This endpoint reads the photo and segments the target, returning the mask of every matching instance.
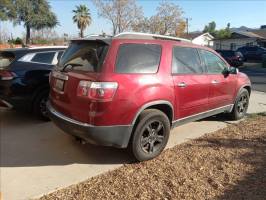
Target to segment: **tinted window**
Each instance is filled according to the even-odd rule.
[[[184,47],[174,47],[173,51],[172,66],[172,73],[187,74],[200,74],[204,72],[203,67],[202,67],[198,53],[196,49]]]
[[[77,42],[73,42],[65,52],[61,58],[57,67],[57,68],[65,70],[65,71],[76,70],[91,72],[100,72],[104,60],[108,50],[108,45],[105,44],[101,42],[89,41],[75,41]]]
[[[0,52],[0,69],[4,69],[4,68],[8,67],[15,58],[15,55],[13,53],[9,52]]]
[[[161,47],[160,45],[152,44],[122,44],[119,48],[116,63],[116,69],[115,71],[119,73],[155,73],[157,72],[160,61],[161,53]]]
[[[207,68],[208,73],[213,74],[218,74],[222,73],[225,67],[227,67],[226,63],[223,60],[213,53],[208,51],[202,50],[200,50],[201,56]]]
[[[222,50],[221,55],[227,57],[235,56],[235,52],[233,51],[223,51]]]
[[[55,52],[48,52],[44,53],[36,53],[36,54],[31,60],[32,62],[36,62],[41,63],[51,64],[54,58]]]

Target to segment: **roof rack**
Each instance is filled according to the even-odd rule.
[[[171,40],[177,41],[190,42],[191,44],[191,41],[187,39],[176,37],[162,35],[146,33],[136,32],[122,32],[124,33],[120,33],[114,36],[114,38],[123,38],[136,39],[140,38],[138,39],[154,39]]]

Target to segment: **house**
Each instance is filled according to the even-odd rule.
[[[248,31],[243,30],[239,30],[233,31],[230,38],[222,39],[215,39],[213,40],[214,44],[214,49],[217,50],[235,50],[243,46],[253,46],[257,45],[262,47],[266,47],[266,29],[263,25],[261,28],[262,29],[250,30],[246,30]]]
[[[204,46],[213,47],[213,41],[214,37],[209,33],[195,32],[194,33],[190,33],[187,35],[181,36],[184,38],[188,39],[192,41],[192,43]]]

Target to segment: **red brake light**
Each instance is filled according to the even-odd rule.
[[[15,77],[15,73],[9,71],[3,70],[1,71],[0,72],[0,80],[11,80]]]
[[[111,101],[117,89],[118,85],[116,82],[96,82],[84,81],[80,81],[78,87],[77,92],[77,96],[84,97],[86,97],[90,99],[101,101]]]

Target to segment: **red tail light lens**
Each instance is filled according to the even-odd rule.
[[[3,70],[4,71],[0,71],[0,80],[11,80],[15,77],[15,73],[9,71]]]
[[[113,98],[118,87],[118,84],[115,82],[96,82],[84,81],[80,81],[78,87],[77,91],[77,95],[81,97],[86,97],[93,100],[104,101],[111,101]]]

